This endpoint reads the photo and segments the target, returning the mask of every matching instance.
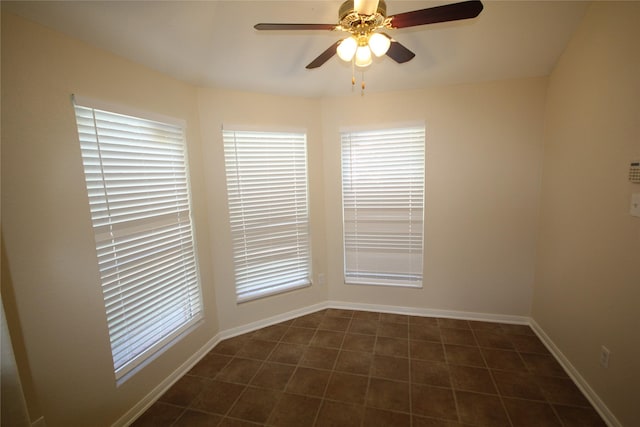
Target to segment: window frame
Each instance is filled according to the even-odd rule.
[[[102,291],[116,383],[120,385],[194,329],[205,319],[191,191],[186,125],[185,121],[74,95],[72,100],[81,153],[81,157],[98,260],[99,279]],[[133,181],[145,187],[139,192],[134,191],[127,185],[128,190],[116,196],[107,190],[109,178],[105,178],[106,171],[116,166],[108,162],[123,161],[118,170],[111,170],[112,177],[133,177],[143,172],[130,170],[147,168],[156,161],[156,168],[166,171],[166,167],[168,148],[158,148],[156,160],[145,159],[143,144],[150,146],[164,138],[172,147],[174,181],[164,186],[151,188],[161,180],[146,176],[145,180]],[[143,123],[153,129],[154,124],[168,131],[167,135],[160,137],[156,135],[141,136],[143,126],[128,136],[112,136],[114,143],[138,152],[127,157],[116,149],[111,152],[114,157],[110,160],[100,154],[91,158],[91,149],[99,153],[110,143],[102,142],[97,125],[96,114],[126,121]],[[126,312],[138,322],[130,326],[146,332],[132,335],[134,340],[152,336],[149,345],[140,345],[126,357],[122,355],[124,348],[136,345],[131,339],[124,339],[129,345],[120,343],[118,335],[122,330],[130,331],[129,327],[119,326],[121,321],[130,322],[114,311],[113,297],[118,301],[129,301],[129,307],[138,306]],[[131,214],[117,225],[108,205],[120,203],[121,212],[127,212],[128,207],[123,207],[122,198],[129,198],[131,204],[152,209],[151,195],[171,200],[161,215],[160,209],[144,218],[139,214]],[[110,275],[118,278],[110,281],[121,285],[108,284],[104,251],[120,251],[120,255],[112,257],[112,265],[120,263]],[[129,261],[132,278],[129,297],[125,297],[124,270]],[[79,110],[91,111],[93,124],[80,123]],[[97,203],[106,203],[108,212],[106,216],[108,234],[105,229],[104,215],[99,218]],[[104,194],[96,197],[96,189],[90,189],[99,174]],[[159,326],[152,313],[159,308],[165,310],[160,314],[164,322]],[[138,246],[139,261],[133,261],[132,246]],[[143,303],[132,304],[134,292],[135,288]],[[95,135],[87,136],[92,125]],[[151,333],[155,329],[162,329],[161,333]],[[149,283],[143,290],[141,283]],[[149,279],[154,273],[158,278]],[[141,199],[147,203],[138,204]],[[136,126],[121,124],[117,126]],[[145,312],[143,306],[149,306]]]
[[[233,249],[234,284],[237,304],[248,302],[312,286],[312,256],[307,137],[306,130],[261,130],[238,127],[226,127],[221,130],[225,161],[226,195]],[[270,201],[273,207],[276,203],[287,207],[287,197],[274,189],[252,183],[251,188],[243,187],[243,181],[248,186],[250,179],[242,172],[254,174],[252,179],[271,183],[270,187],[277,184],[287,186],[285,176],[296,177],[288,187],[296,200],[302,199],[303,206],[295,204],[291,228],[285,228],[275,225],[262,225],[264,232],[257,230],[258,225],[248,217],[265,214],[264,203],[259,200],[271,196]],[[294,168],[295,172],[274,173],[258,166],[255,157],[260,154],[271,161],[286,162],[286,156],[293,163],[286,165]],[[273,250],[271,267],[260,261],[259,247],[269,240],[279,249]],[[273,229],[286,238],[296,240],[295,247],[288,255],[284,247],[276,245],[284,242],[274,236]],[[287,142],[301,145],[279,156]],[[270,150],[260,153],[259,144],[278,144]],[[283,274],[278,274],[276,266],[284,264],[297,265],[288,269],[282,268]],[[257,146],[250,149],[252,143]],[[258,280],[258,272],[262,277]]]
[[[426,185],[426,131],[424,122],[367,128],[340,128],[342,228],[343,276],[345,285],[364,285],[417,288],[423,288],[424,268],[424,225]],[[364,176],[365,170],[358,171],[352,166],[361,164],[360,160],[354,158],[352,140],[383,139],[385,134],[390,134],[393,140],[393,133],[415,133],[419,139],[418,146],[412,148],[420,157],[412,163],[416,164],[419,177],[413,177],[421,186],[421,194],[415,199],[421,201],[418,206],[410,200],[409,205],[409,229],[413,228],[413,223],[419,224],[419,248],[413,243],[408,243],[409,259],[409,272],[381,271],[385,263],[391,264],[378,256],[376,261],[372,255],[368,261],[360,253],[360,248],[367,245],[358,246],[358,241],[367,242],[371,245],[378,244],[383,248],[386,243],[383,238],[376,241],[375,233],[384,233],[366,226],[366,222],[377,223],[380,230],[391,227],[390,220],[386,223],[364,213],[360,214],[362,227],[358,228],[358,190],[347,191],[357,185],[359,178],[353,176],[358,173]],[[379,203],[379,198],[372,203],[376,190],[371,184],[367,184],[364,179],[359,179],[364,188],[360,193],[363,199],[361,211],[373,210],[372,206]],[[367,153],[370,158],[378,157],[386,162],[391,158],[398,162],[393,152],[376,152]],[[377,176],[371,172],[368,181],[373,182],[387,178],[389,173],[382,172]],[[397,231],[392,232],[386,229],[386,233],[397,239]],[[369,252],[385,253],[378,248],[369,248]],[[409,236],[416,236],[416,233],[409,232]],[[409,169],[411,165],[406,165],[405,171]],[[382,190],[382,195],[390,194]],[[360,264],[373,266],[361,267]],[[403,170],[399,165],[397,171]]]

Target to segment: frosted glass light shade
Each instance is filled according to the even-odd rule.
[[[357,40],[353,37],[348,37],[339,44],[337,48],[337,54],[343,61],[347,62],[351,61],[353,57],[356,52],[357,46]]]
[[[355,65],[362,68],[369,66],[372,62],[372,57],[370,47],[366,45],[364,46],[359,46],[356,51],[355,56]]]
[[[391,42],[389,38],[384,35],[380,33],[373,33],[370,37],[368,43],[371,50],[376,57],[383,56],[388,51]]]

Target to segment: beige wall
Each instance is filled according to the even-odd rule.
[[[209,266],[208,224],[196,89],[8,14],[2,13],[2,228],[8,262],[1,267],[10,271],[22,335],[39,405],[49,426],[110,425],[166,378],[218,332],[211,270]],[[74,114],[70,99],[73,93],[185,120],[191,168],[194,206],[206,318],[201,326],[120,387],[116,387],[96,262],[95,251]],[[31,414],[32,420],[41,414]]]
[[[529,316],[535,275],[532,316],[627,426],[640,417],[632,399],[639,394],[638,385],[638,331],[639,220],[627,215],[630,192],[640,190],[626,181],[626,169],[631,158],[640,158],[639,113],[638,2],[621,5],[594,5],[550,81],[544,78],[452,86],[400,93],[358,95],[318,100],[195,88],[5,13],[2,18],[2,228],[7,260],[2,267],[10,280],[26,356],[33,384],[27,384],[39,402],[29,402],[32,418],[44,414],[49,426],[110,425],[212,339],[216,333],[328,301],[510,316]],[[186,120],[198,241],[206,315],[204,324],[119,388],[115,386],[74,117],[69,98],[74,93]],[[307,130],[308,142],[314,279],[323,272],[327,283],[237,306],[235,301],[221,134],[221,127]],[[343,285],[339,132],[342,127],[392,126],[409,122],[425,122],[427,134],[426,187],[425,278],[422,290]],[[596,366],[601,343],[612,350],[611,368],[605,371]],[[545,143],[542,201],[538,222],[543,139]]]
[[[404,307],[521,316],[528,316],[532,292],[540,161],[546,78],[491,83],[449,86],[402,93],[378,94],[322,100],[328,261],[329,299],[357,303],[392,305]],[[339,132],[342,127],[379,127],[422,121],[426,128],[426,170],[424,284],[422,289],[351,285],[343,284],[343,261],[341,211],[340,146]]]
[[[640,159],[640,2],[602,3],[595,2],[589,9],[584,20],[551,76],[547,102],[543,178],[536,276],[532,316],[600,397],[624,426],[635,426],[640,422],[640,276],[640,218],[629,216],[631,192],[640,192],[640,185],[628,183],[627,177],[630,160]],[[598,365],[601,344],[612,351],[608,370]]]
[[[327,287],[317,285],[241,304],[236,303],[232,254],[232,245],[228,213],[224,157],[221,128],[248,130],[305,131],[307,135],[310,217],[312,242],[312,269],[315,276],[326,269],[324,215],[322,141],[320,123],[320,108],[317,100],[255,94],[209,89],[200,89],[199,102],[206,179],[212,254],[211,263],[214,271],[220,326],[224,330],[275,316],[326,301],[327,297]]]

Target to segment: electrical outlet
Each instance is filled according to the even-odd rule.
[[[600,361],[600,365],[605,368],[608,368],[609,364],[610,352],[610,350],[604,346],[601,346]]]
[[[318,273],[318,285],[324,285],[325,281],[325,277],[324,273]]]

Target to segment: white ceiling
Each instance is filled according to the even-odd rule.
[[[259,22],[335,24],[340,1],[248,1],[89,1],[3,2],[2,8],[179,79],[198,85],[259,92],[312,97],[319,96],[347,95],[351,93],[351,66],[334,57],[318,69],[308,70],[304,67],[345,33],[325,31],[255,31],[253,25]],[[566,46],[588,6],[584,1],[490,1],[484,1],[484,9],[476,19],[387,31],[397,40],[417,54],[409,63],[398,64],[386,56],[375,61],[364,74],[368,92],[414,89],[434,85],[507,79],[548,75]],[[454,2],[415,0],[411,1],[387,0],[388,15]]]

